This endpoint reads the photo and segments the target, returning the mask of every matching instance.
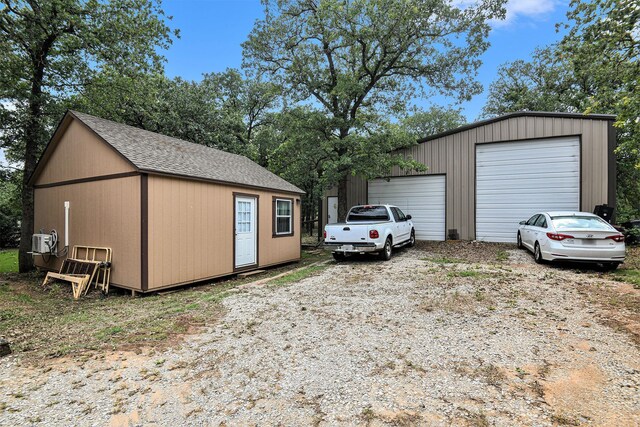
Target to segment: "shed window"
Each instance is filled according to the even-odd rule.
[[[292,200],[284,199],[275,199],[275,235],[289,235],[293,234],[292,213]]]

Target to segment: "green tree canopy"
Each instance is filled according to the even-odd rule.
[[[155,0],[114,0],[107,2],[95,0],[2,0],[0,4],[0,95],[3,123],[2,144],[11,158],[23,163],[21,242],[19,264],[20,272],[32,268],[31,258],[27,253],[30,249],[30,236],[33,231],[33,191],[26,184],[34,169],[39,155],[46,141],[52,120],[57,120],[60,116],[56,108],[60,101],[84,87],[98,70],[109,66],[122,75],[135,75],[161,69],[162,57],[158,50],[169,47],[172,34],[160,5]]]
[[[332,155],[322,167],[329,183],[338,185],[340,217],[346,214],[346,178],[348,174],[360,174],[366,177],[384,173],[392,163],[407,168],[419,167],[417,163],[388,155],[391,150],[416,142],[406,133],[389,124],[387,118],[404,112],[412,97],[440,93],[466,100],[480,91],[480,84],[473,78],[480,63],[480,55],[487,49],[488,19],[504,17],[503,0],[481,0],[467,8],[460,8],[446,0],[264,0],[265,18],[258,21],[244,44],[244,65],[250,70],[269,79],[286,90],[285,95],[293,102],[305,102],[319,107],[329,120],[332,131],[326,138]]]
[[[466,119],[459,109],[454,109],[437,106],[433,106],[426,110],[417,109],[407,116],[402,119],[401,123],[406,130],[416,139],[420,139],[443,132],[447,131],[466,124]]]
[[[201,82],[188,81],[178,78],[170,79],[159,73],[151,73],[141,76],[124,76],[109,68],[96,75],[84,89],[70,101],[70,105],[88,113],[162,134],[248,156],[263,166],[267,166],[269,153],[275,148],[272,142],[262,131],[275,121],[274,117],[280,105],[279,91],[274,84],[245,78],[238,70],[230,69],[223,72],[205,74]]]

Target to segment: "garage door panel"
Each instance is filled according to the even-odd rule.
[[[532,194],[537,190],[546,192],[547,189],[539,188],[543,185],[547,186],[552,185],[552,189],[556,190],[559,192],[566,192],[575,193],[578,188],[574,187],[566,187],[564,184],[567,179],[572,179],[571,175],[566,177],[546,179],[548,180],[541,179],[534,181],[518,181],[516,178],[505,180],[500,188],[496,188],[494,182],[488,182],[485,184],[480,183],[475,187],[479,190],[490,192],[512,192],[515,190],[526,189],[530,189]]]
[[[516,233],[519,222],[540,211],[553,210],[579,210],[580,202],[580,145],[577,137],[551,139],[550,140],[509,142],[476,146],[476,239],[499,242],[515,242]]]
[[[492,152],[500,154],[501,153],[505,153],[513,157],[518,157],[518,153],[526,152],[529,153],[543,152],[552,149],[561,152],[563,151],[573,153],[571,147],[567,146],[558,146],[557,141],[562,140],[567,141],[572,139],[576,141],[577,137],[561,137],[557,138],[553,138],[548,140],[512,141],[493,143],[481,143],[476,146],[481,147],[491,147]],[[530,145],[528,146],[518,144],[527,144],[531,142],[535,144],[535,146]]]
[[[520,203],[527,204],[534,201],[539,202],[558,200],[565,200],[571,197],[571,201],[579,199],[575,197],[575,191],[562,191],[552,194],[536,194],[532,190],[526,199],[516,199],[510,198],[509,205],[517,204]],[[523,191],[527,190],[526,186],[519,189],[505,190],[488,190],[484,192],[484,196],[481,202],[477,203],[478,208],[489,203],[493,204],[497,203],[504,204],[504,197],[510,197],[513,193],[509,191]]]
[[[500,151],[494,149],[492,152],[491,158],[484,159],[480,159],[480,164],[485,165],[489,165],[500,161],[509,160],[520,162],[530,159],[546,159],[549,161],[553,162],[555,157],[553,156],[549,156],[549,152],[552,151],[559,157],[571,157],[575,156],[575,153],[571,147],[554,147],[550,144],[538,149],[526,149],[517,150],[512,148]],[[529,142],[506,142],[501,144],[515,145],[520,144],[526,144]],[[489,145],[478,145],[479,148],[490,147],[495,144]],[[527,157],[523,158],[524,153]]]
[[[519,171],[514,171],[514,167],[526,168],[528,173],[543,173],[559,174],[579,171],[579,167],[567,167],[567,163],[559,160],[554,162],[541,160],[540,161],[544,161],[544,164],[536,164],[537,159],[528,159],[528,162],[517,162],[509,160],[502,161],[500,164],[490,166],[478,167],[476,168],[478,172],[484,172],[483,168],[489,169],[489,172],[497,174],[508,175],[510,174],[520,176]],[[535,176],[530,176],[529,179],[535,178]],[[486,178],[483,173],[482,177],[486,179]]]
[[[369,181],[368,192],[368,199],[369,203],[396,205],[402,209],[405,214],[411,214],[416,232],[416,239],[421,240],[445,240],[445,207],[446,197],[445,176],[441,175],[426,176],[400,177],[385,179],[378,179]]]

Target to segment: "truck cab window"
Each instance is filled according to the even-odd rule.
[[[347,217],[347,221],[388,221],[389,219],[388,213],[386,207],[382,206],[361,206],[353,207],[349,212]]]

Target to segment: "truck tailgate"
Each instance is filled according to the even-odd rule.
[[[325,241],[328,243],[362,243],[368,241],[369,225],[367,224],[336,224],[326,226],[325,230],[327,234]]]

